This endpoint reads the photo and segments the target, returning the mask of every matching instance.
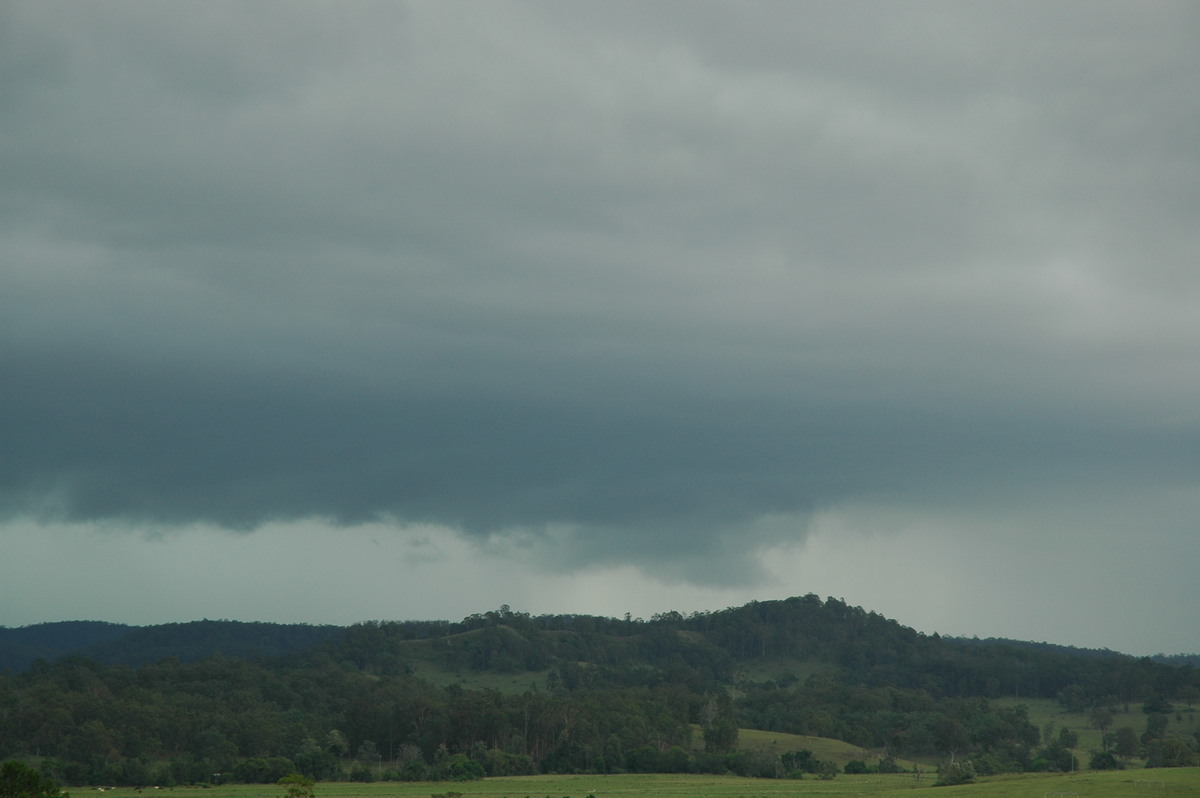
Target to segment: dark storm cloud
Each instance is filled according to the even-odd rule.
[[[1197,210],[1196,14],[1193,6],[766,4],[751,12],[718,4],[13,4],[4,12],[3,71],[4,409],[3,507],[6,513],[245,527],[314,515],[349,523],[380,517],[447,524],[477,535],[568,536],[567,558],[646,561],[746,553],[775,533],[755,520],[869,496],[1009,495],[1054,486],[1185,482],[1196,479]],[[708,570],[744,578],[727,560]]]

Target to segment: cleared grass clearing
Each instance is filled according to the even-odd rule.
[[[529,691],[545,690],[548,670],[532,671],[518,671],[507,673],[474,670],[467,663],[465,654],[452,648],[437,648],[449,640],[451,646],[463,635],[457,635],[450,638],[401,641],[396,648],[403,656],[404,663],[415,676],[439,687],[458,685],[468,690],[494,690],[506,695],[519,695]]]
[[[763,683],[769,681],[789,680],[792,676],[801,686],[810,676],[819,673],[837,672],[837,666],[828,662],[781,657],[768,657],[749,661],[739,664],[735,676],[735,682]]]
[[[839,768],[844,768],[847,762],[854,760],[860,760],[873,767],[885,754],[884,749],[865,749],[840,740],[818,737],[748,729],[739,729],[738,746],[739,750],[766,751],[776,754],[809,749],[817,759],[836,762]],[[903,759],[896,759],[897,764],[907,770],[911,770],[917,765],[927,772],[931,767],[926,763]]]
[[[720,776],[682,775],[560,775],[495,778],[469,782],[353,783],[318,783],[315,788],[316,798],[430,798],[456,792],[464,798],[678,798],[779,798],[791,796],[871,795],[875,796],[902,795],[906,798],[1156,798],[1194,798],[1200,794],[1200,767],[1070,774],[1026,774],[979,779],[977,783],[955,787],[932,787],[934,776],[927,774],[917,781],[912,774],[853,776],[840,775],[830,782],[811,778],[800,780],[770,780]],[[187,787],[156,791],[174,798],[280,798],[284,789],[273,785],[232,785],[207,788]],[[105,792],[106,798],[145,798],[151,790],[136,791],[132,788],[120,788]],[[76,798],[97,793],[85,787],[71,790]]]
[[[465,668],[455,672],[431,668],[425,669],[418,667],[413,663],[413,674],[440,688],[456,684],[467,690],[494,690],[504,695],[515,695],[546,690],[546,678],[548,671],[531,672],[524,671],[513,674],[504,674],[489,672],[476,672]]]
[[[1026,706],[1030,720],[1040,730],[1044,730],[1047,724],[1053,722],[1056,729],[1067,728],[1078,734],[1079,742],[1075,754],[1085,768],[1091,751],[1101,750],[1101,732],[1092,726],[1089,714],[1085,712],[1074,713],[1066,711],[1055,699],[1042,699],[998,698],[990,700],[994,705],[1010,707],[1020,705]],[[1123,705],[1117,705],[1109,733],[1123,726],[1131,727],[1139,736],[1146,730],[1147,714],[1143,712],[1140,705],[1131,704],[1127,711]],[[1200,714],[1193,707],[1180,707],[1177,712],[1168,713],[1167,733],[1190,737],[1197,727]]]

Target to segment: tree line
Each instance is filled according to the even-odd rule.
[[[1022,707],[996,704],[998,696],[1055,697],[1075,712],[1135,701],[1147,708],[1148,728],[1136,738],[1135,755],[1145,754],[1153,764],[1188,764],[1200,742],[1153,732],[1148,720],[1200,696],[1200,677],[1190,665],[1180,667],[1119,655],[1088,656],[1008,642],[947,640],[924,635],[839,600],[809,596],[704,613],[667,612],[644,619],[563,615],[531,616],[505,607],[458,621],[372,622],[315,634],[306,648],[274,636],[274,654],[201,654],[205,645],[190,641],[191,662],[172,655],[146,662],[135,648],[126,664],[73,656],[0,676],[0,757],[24,758],[67,784],[164,785],[229,781],[269,783],[293,772],[313,779],[402,780],[457,779],[550,772],[729,772],[774,777],[820,772],[824,764],[801,752],[754,753],[737,750],[738,727],[836,738],[895,757],[970,761],[977,772],[1075,768],[1073,740],[1033,725]],[[519,693],[432,683],[416,674],[418,672],[528,675],[528,687]],[[787,672],[755,680],[746,676],[751,665],[768,661],[823,663],[815,674],[802,680]],[[208,640],[239,637],[233,622],[203,622]],[[1104,751],[1116,767],[1122,762],[1114,732]],[[169,631],[187,642],[187,623]],[[157,651],[162,636],[145,635]],[[1110,766],[1103,757],[1088,764]]]

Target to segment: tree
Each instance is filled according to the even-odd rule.
[[[902,772],[902,768],[900,766],[892,756],[888,755],[880,759],[878,765],[877,769],[879,773],[898,773]]]
[[[964,751],[969,745],[969,735],[967,729],[959,721],[943,716],[935,722],[933,731],[936,744],[939,750],[950,755],[950,764],[954,763],[958,753]]]
[[[1091,724],[1101,732],[1102,744],[1105,739],[1107,730],[1112,724],[1114,719],[1114,715],[1112,711],[1106,707],[1098,706],[1092,708],[1089,716]]]
[[[278,784],[285,787],[286,792],[283,798],[314,798],[314,781],[298,773],[293,773],[279,779]]]
[[[1149,742],[1150,740],[1163,737],[1169,723],[1169,717],[1163,713],[1152,713],[1147,718],[1146,729],[1143,735],[1143,742]]]
[[[1189,767],[1196,764],[1197,756],[1183,738],[1175,737],[1166,737],[1154,741],[1148,746],[1147,767]]]
[[[705,750],[710,753],[725,753],[733,751],[736,747],[739,733],[738,725],[733,715],[734,711],[732,701],[726,693],[715,696],[710,696],[702,709],[702,721]]]
[[[349,744],[342,732],[337,729],[332,729],[328,734],[326,740],[326,747],[329,752],[339,759],[343,759],[348,755],[350,748]]]
[[[1122,726],[1115,731],[1115,753],[1126,761],[1137,756],[1139,748],[1138,736],[1133,728],[1128,726]]]
[[[61,791],[56,783],[48,777],[16,760],[9,760],[0,765],[0,798],[67,798],[67,794]]]
[[[933,786],[952,786],[971,783],[975,781],[976,773],[972,763],[968,760],[952,762],[939,769],[939,777]]]
[[[358,762],[365,766],[370,767],[378,766],[381,761],[381,755],[376,744],[371,740],[364,740],[359,746],[356,753],[356,758]]]

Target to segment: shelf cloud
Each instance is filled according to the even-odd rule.
[[[235,548],[256,535],[332,548],[353,534],[436,541],[479,565],[519,568],[522,580],[626,574],[627,594],[705,600],[809,591],[772,567],[785,555],[807,563],[840,540],[954,540],[954,551],[1067,552],[1078,567],[1112,575],[1104,600],[1162,614],[1155,632],[1020,625],[980,582],[941,631],[1037,636],[1122,648],[1199,648],[1172,610],[1132,597],[1156,571],[1197,555],[1200,463],[1199,152],[1196,146],[1200,16],[1191,4],[963,4],[477,3],[14,3],[0,11],[3,391],[0,526],[33,557],[40,539],[92,529],[98,540],[136,539],[158,551],[198,536]],[[868,553],[832,592],[878,600],[860,578],[889,579]],[[8,601],[0,623],[32,623],[73,609]],[[895,583],[896,606],[871,607],[919,626],[924,606]],[[273,621],[248,591],[237,616]],[[555,610],[553,595],[521,590],[534,609]],[[1161,558],[1140,557],[1121,541],[1148,540]],[[580,609],[606,614],[624,611],[591,596]],[[350,603],[339,618],[376,614]],[[501,586],[471,598],[506,601]],[[174,621],[198,607],[180,599]]]

